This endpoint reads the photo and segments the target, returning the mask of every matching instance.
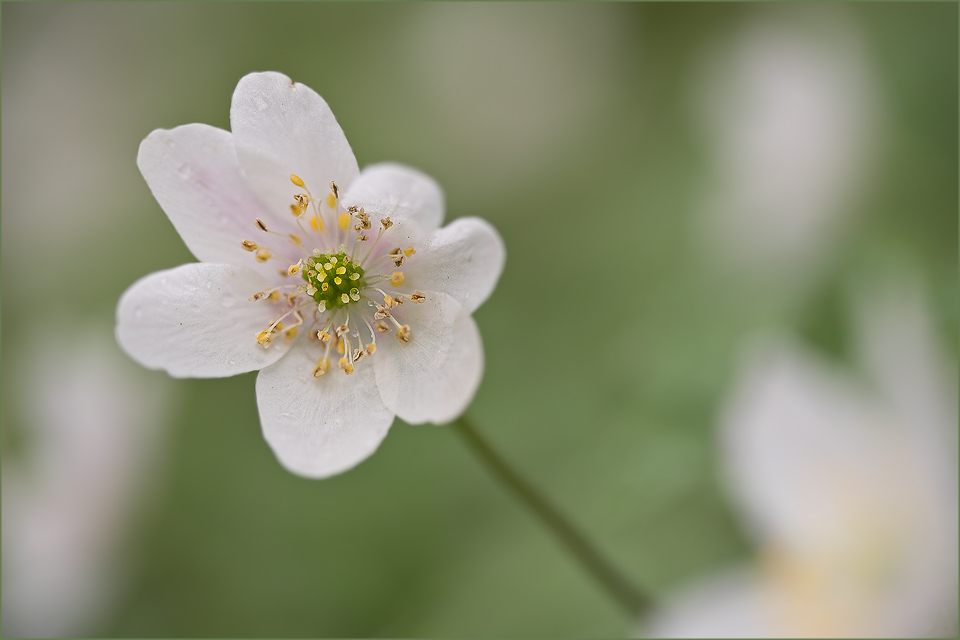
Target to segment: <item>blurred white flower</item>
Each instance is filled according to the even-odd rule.
[[[124,293],[117,308],[117,341],[143,366],[166,369],[173,376],[220,377],[256,370],[258,406],[264,435],[282,464],[293,473],[320,478],[345,471],[371,455],[385,436],[396,414],[410,423],[449,422],[465,410],[480,383],[483,368],[480,334],[470,314],[491,294],[504,264],[504,246],[497,232],[481,218],[462,218],[441,229],[444,197],[434,181],[415,170],[395,164],[370,165],[361,172],[343,132],[321,96],[277,72],[248,74],[238,83],[231,105],[232,133],[201,124],[154,131],[141,143],[138,164],[155,197],[199,262],[145,276]]]
[[[756,565],[710,579],[678,596],[649,621],[644,633],[658,637],[907,637],[953,635],[957,618],[957,389],[955,375],[945,364],[922,306],[915,296],[895,295],[859,305],[859,348],[873,385],[869,388],[789,340],[774,340],[753,351],[723,417],[721,435],[731,492],[761,550]]]
[[[17,393],[4,399],[22,409],[23,456],[4,452],[2,480],[2,632],[5,637],[67,637],[94,633],[117,601],[125,574],[123,547],[134,512],[144,497],[160,448],[161,427],[169,404],[169,389],[129,363],[107,336],[78,334],[70,338],[51,328],[32,354],[22,379],[10,383]]]
[[[788,6],[774,6],[765,11],[732,37],[736,40],[706,49],[694,92],[695,115],[706,132],[709,180],[697,227],[700,242],[724,263],[760,277],[783,276],[807,278],[831,251],[869,171],[876,144],[879,117],[877,81],[860,29],[843,11],[831,6],[803,7],[803,13]]]

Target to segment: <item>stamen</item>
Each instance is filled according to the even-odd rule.
[[[404,250],[405,256],[409,257],[416,253],[416,252],[413,246],[409,246],[408,248]]]
[[[305,184],[301,178],[297,175],[291,174],[290,179],[293,184],[301,188],[305,188]]]
[[[393,224],[393,223],[389,217],[389,216],[386,217],[382,219],[381,218],[381,223],[383,226],[384,231],[385,230],[390,228]]]
[[[403,325],[398,329],[397,334],[397,338],[400,342],[405,343],[409,343],[411,339],[411,333],[409,325]]]
[[[267,249],[263,248],[264,249],[259,249],[256,253],[255,257],[258,262],[264,263],[268,261],[272,256],[271,252]]]
[[[241,240],[241,247],[245,250],[249,252],[255,251],[259,248],[256,242],[248,240]]]
[[[313,377],[318,378],[325,374],[328,370],[330,365],[329,358],[325,356],[319,359],[316,367],[313,371]]]
[[[268,230],[265,224],[261,219],[257,218],[255,221],[257,226],[264,232],[268,232]]]
[[[399,271],[395,271],[391,276],[390,280],[391,284],[395,287],[401,286],[405,281],[405,277],[403,273]]]
[[[411,301],[415,303],[421,303],[427,298],[424,294],[417,289],[410,297]]]

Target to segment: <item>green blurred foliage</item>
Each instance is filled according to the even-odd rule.
[[[875,172],[821,277],[801,289],[743,279],[710,265],[689,237],[708,167],[704,142],[689,119],[690,79],[709,43],[733,36],[768,5],[698,4],[62,3],[4,3],[2,10],[3,120],[3,413],[5,446],[21,420],[7,381],[39,336],[30,330],[38,315],[110,323],[120,293],[141,275],[193,260],[140,178],[135,163],[137,144],[150,130],[198,121],[229,129],[229,98],[238,79],[252,70],[278,70],[316,90],[330,103],[362,166],[385,159],[405,162],[433,175],[446,189],[448,217],[480,215],[499,228],[509,255],[499,288],[476,315],[486,345],[486,374],[470,413],[490,439],[643,587],[661,595],[694,575],[745,557],[748,547],[720,485],[712,430],[743,339],[763,327],[785,327],[839,357],[846,352],[845,294],[860,275],[907,269],[925,281],[953,355],[957,347],[957,7],[950,3],[862,3],[842,8],[865,33],[885,100],[884,143]],[[376,455],[343,476],[315,483],[282,470],[259,433],[253,373],[223,380],[176,381],[180,401],[160,488],[144,504],[130,561],[133,578],[104,636],[565,637],[623,635],[634,627],[526,512],[495,484],[448,428],[396,424]],[[41,160],[69,144],[86,144],[88,191],[63,193]],[[17,196],[18,167],[45,189]],[[28,120],[23,102],[44,110],[46,121]],[[69,227],[63,215],[90,221]]]

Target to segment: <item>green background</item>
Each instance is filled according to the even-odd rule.
[[[501,451],[585,530],[635,582],[658,595],[747,556],[750,548],[720,483],[713,429],[743,341],[761,328],[784,327],[841,360],[848,352],[847,293],[863,275],[910,272],[923,283],[953,358],[957,350],[957,5],[952,3],[861,3],[846,5],[610,4],[4,3],[2,9],[3,178],[3,456],[15,456],[31,439],[13,382],[38,340],[37,318],[112,329],[115,302],[127,286],[146,273],[194,261],[138,174],[138,142],[152,130],[198,121],[229,129],[229,100],[238,79],[250,71],[279,70],[326,97],[362,166],[387,159],[412,165],[435,177],[446,191],[448,217],[481,216],[497,227],[507,246],[507,265],[494,295],[475,315],[485,342],[486,374],[469,414]],[[111,636],[567,637],[625,635],[636,626],[581,571],[538,523],[490,478],[451,429],[396,423],[378,453],[349,473],[324,481],[307,481],[282,470],[259,432],[253,373],[228,379],[168,381],[175,391],[159,476],[140,504],[123,555],[130,576],[112,615],[93,634]],[[868,175],[840,212],[845,222],[829,237],[830,252],[808,279],[726,269],[706,254],[691,232],[711,175],[709,140],[698,123],[695,83],[704,61],[758,20],[786,21],[816,44],[820,27],[837,12],[858,32],[870,59],[882,113]],[[808,17],[798,27],[788,10]]]

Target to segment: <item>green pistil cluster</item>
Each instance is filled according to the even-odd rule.
[[[364,270],[343,251],[337,253],[316,254],[305,261],[301,274],[306,283],[306,293],[324,308],[337,308],[360,299],[360,292],[364,287],[363,276]]]

